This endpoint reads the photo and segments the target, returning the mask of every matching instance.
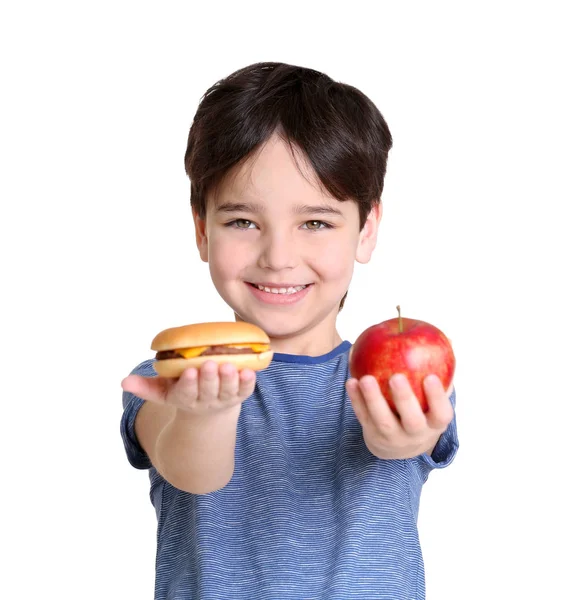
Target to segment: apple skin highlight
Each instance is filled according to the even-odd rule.
[[[441,379],[444,389],[448,389],[452,381],[455,369],[455,358],[451,344],[445,334],[436,327],[424,321],[407,318],[397,317],[369,327],[359,336],[352,347],[350,355],[350,370],[351,376],[359,379],[365,375],[373,375],[378,382],[382,393],[393,411],[397,412],[391,393],[389,382],[390,377],[397,373],[402,373],[407,377],[412,389],[425,413],[429,409],[422,383],[425,377],[430,374],[435,374]]]

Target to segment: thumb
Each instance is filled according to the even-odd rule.
[[[164,404],[166,400],[167,393],[172,384],[168,378],[158,377],[145,377],[138,375],[130,375],[121,381],[121,386],[123,390],[141,398],[147,401]]]

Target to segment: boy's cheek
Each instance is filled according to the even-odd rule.
[[[237,245],[221,244],[210,249],[209,260],[210,271],[213,279],[220,281],[238,278],[245,267],[249,267],[255,263],[255,257],[249,252]]]
[[[344,279],[347,275],[351,277],[354,267],[354,257],[350,251],[350,247],[340,242],[336,244],[332,244],[322,249],[314,256],[312,260],[322,273],[327,275],[329,279]]]

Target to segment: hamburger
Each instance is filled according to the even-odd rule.
[[[247,368],[257,371],[266,368],[271,362],[273,356],[268,335],[260,328],[250,323],[240,321],[236,322],[218,322],[200,323],[166,329],[155,336],[150,348],[156,352],[154,369],[160,377],[178,378],[184,370],[191,367],[198,368],[208,360],[218,363],[233,363],[239,370]]]

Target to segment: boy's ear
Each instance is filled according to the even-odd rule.
[[[195,227],[196,244],[201,258],[203,262],[208,262],[208,242],[206,228],[206,220],[199,217],[195,210],[192,210]]]
[[[371,259],[372,253],[376,245],[379,225],[382,217],[382,203],[380,202],[374,204],[368,216],[364,226],[359,235],[359,239],[356,254],[356,261],[362,264],[368,263]]]

